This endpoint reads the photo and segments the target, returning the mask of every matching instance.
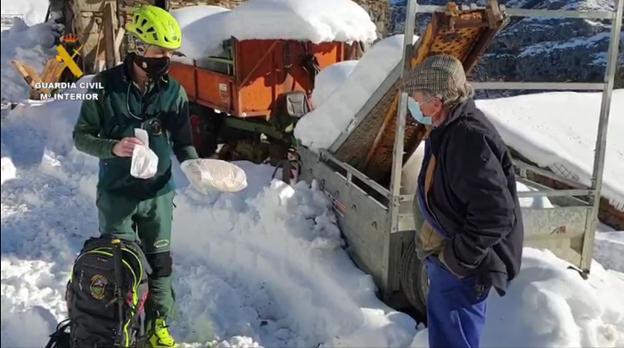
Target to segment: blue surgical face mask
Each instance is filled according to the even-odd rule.
[[[408,109],[412,117],[419,123],[425,125],[432,125],[432,118],[430,117],[424,116],[420,108],[419,103],[415,101],[412,97],[408,97]]]

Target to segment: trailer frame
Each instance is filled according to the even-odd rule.
[[[359,267],[372,275],[380,291],[381,298],[392,306],[404,307],[406,301],[401,286],[404,268],[400,263],[423,219],[413,208],[414,196],[401,193],[401,176],[404,163],[404,143],[408,95],[401,91],[397,112],[390,186],[385,187],[359,170],[336,158],[335,154],[349,136],[360,124],[398,79],[402,79],[408,71],[411,52],[420,42],[413,44],[416,15],[448,11],[448,7],[419,5],[416,0],[408,0],[403,57],[331,146],[326,150],[314,152],[303,146],[299,146],[302,164],[301,178],[307,181],[319,181],[320,187],[332,201],[351,256]],[[525,246],[547,248],[576,267],[584,277],[590,272],[595,231],[598,223],[598,211],[602,190],[608,125],[624,6],[624,0],[615,0],[615,11],[537,10],[507,8],[489,0],[490,8],[494,5],[508,17],[542,17],[610,20],[612,24],[608,52],[608,59],[603,83],[565,82],[472,82],[476,89],[495,89],[602,91],[602,98],[591,184],[587,186],[517,159],[513,161],[519,180],[537,189],[530,192],[520,192],[519,197],[549,197],[556,206],[552,208],[522,208],[525,227]],[[529,179],[530,174],[541,175],[566,184],[571,188],[557,189],[541,185]]]

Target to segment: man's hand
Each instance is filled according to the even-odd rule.
[[[142,141],[135,137],[125,137],[118,142],[113,148],[112,153],[119,157],[132,157],[134,148],[137,145],[143,145]]]

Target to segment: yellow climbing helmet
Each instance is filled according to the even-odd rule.
[[[126,30],[133,35],[146,44],[158,46],[167,49],[175,50],[181,47],[181,39],[182,35],[180,27],[176,19],[168,12],[162,8],[150,5],[143,5],[134,11],[132,17],[132,21],[126,24]]]

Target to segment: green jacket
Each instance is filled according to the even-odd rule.
[[[171,191],[171,156],[173,152],[180,162],[199,157],[192,143],[192,136],[189,115],[188,99],[184,90],[178,82],[166,76],[150,86],[144,95],[132,81],[130,74],[133,56],[131,54],[123,64],[98,74],[94,78],[93,82],[101,82],[104,89],[90,91],[98,94],[98,100],[83,101],[80,114],[73,132],[74,144],[78,150],[100,158],[98,190],[141,199],[153,198]],[[113,147],[121,138],[134,136],[134,128],[145,128],[149,135],[149,146],[159,158],[157,173],[153,178],[147,179],[133,178],[130,174],[131,158],[120,158],[112,153]]]

